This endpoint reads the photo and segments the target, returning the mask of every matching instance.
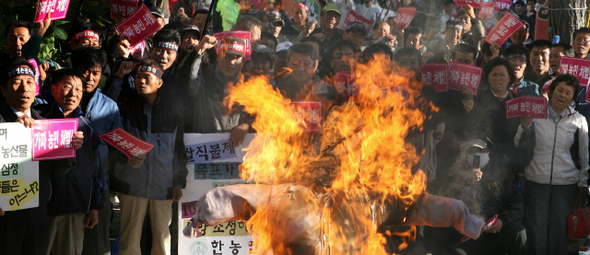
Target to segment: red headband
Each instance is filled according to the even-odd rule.
[[[85,30],[75,34],[72,38],[72,41],[77,41],[84,38],[93,38],[97,40],[98,41],[100,41],[99,36],[99,34],[94,31],[90,30]]]
[[[298,7],[296,6],[303,8],[306,12],[308,11],[308,7],[304,4],[300,2],[296,4],[295,3],[294,7]]]

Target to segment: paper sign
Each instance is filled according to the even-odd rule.
[[[478,19],[483,19],[485,15],[486,20],[492,18],[494,12],[495,4],[495,3],[491,2],[493,3],[484,3],[483,2],[482,7],[478,15]]]
[[[512,0],[496,0],[494,4],[494,10],[495,12],[499,12],[500,10],[505,9],[510,10],[510,8],[512,4]]]
[[[235,30],[231,31],[219,32],[212,35],[218,40],[218,44],[215,46],[215,50],[218,51],[220,46],[221,41],[225,38],[229,36],[234,36],[242,39],[245,43],[246,48],[245,59],[246,61],[250,61],[251,59],[252,48],[251,43],[251,31]]]
[[[35,59],[28,59],[29,63],[31,63],[33,66],[35,71],[35,75],[36,91],[35,96],[38,96],[40,91],[40,87],[39,82],[40,72],[39,67]]]
[[[146,46],[146,42],[147,41],[143,40],[142,41],[134,46],[130,47],[129,50],[131,55],[136,54],[134,53],[139,52],[140,54],[140,58],[143,59],[144,51]]]
[[[321,122],[321,102],[315,101],[296,101],[290,103],[294,108],[294,114],[296,120],[302,120],[305,124],[305,131],[312,132],[317,132],[322,130],[320,126]]]
[[[189,202],[185,202],[181,204],[181,207],[182,219],[191,218],[197,213],[197,205],[198,201],[191,201]]]
[[[422,65],[420,76],[423,84],[429,86],[433,87],[435,90],[440,92],[444,91],[448,91],[449,87],[448,86],[448,65],[445,63],[429,63]]]
[[[156,19],[146,6],[142,5],[135,13],[116,26],[117,31],[122,35],[120,36],[127,38],[130,44],[130,45],[134,46],[147,38],[151,35],[156,32],[160,29],[160,25]]]
[[[508,39],[508,38],[522,27],[525,25],[520,21],[518,17],[513,14],[509,12],[498,22],[498,24],[493,27],[489,34],[485,37],[485,41],[491,45],[493,42],[497,42],[502,46]]]
[[[232,159],[236,157],[235,149],[231,143],[227,140],[222,140],[218,141],[214,141],[210,142],[191,145],[185,145],[185,149],[187,154],[187,163],[192,164],[198,163],[199,164],[222,160]]]
[[[496,215],[491,218],[491,219],[487,221],[481,231],[482,233],[486,231],[493,225],[494,225],[497,220],[499,216],[497,213]],[[470,239],[468,238],[470,237],[465,236],[461,239],[460,243],[461,242],[462,243]]]
[[[138,8],[139,0],[109,0],[110,14],[112,19],[114,20],[118,20],[118,18],[125,18],[129,17],[135,13],[135,12]]]
[[[461,91],[464,86],[468,86],[473,92],[473,95],[477,95],[477,91],[479,87],[482,73],[482,68],[472,65],[465,64],[457,62],[451,61],[449,65],[448,81],[450,90]]]
[[[545,0],[543,1],[539,1],[537,7],[535,26],[534,25],[535,33],[534,40],[549,40],[549,29],[547,29],[549,26],[549,16],[550,12],[549,7],[549,0]]]
[[[461,6],[470,5],[475,9],[481,9],[482,7],[482,0],[457,0],[456,2],[456,6]]]
[[[36,207],[39,205],[38,194],[39,190],[38,175],[38,162],[32,160],[32,129],[26,128],[20,123],[1,123],[0,128],[0,208],[5,211],[12,211],[16,210]]]
[[[34,22],[39,23],[43,21],[49,11],[51,14],[51,20],[58,20],[63,19],[66,17],[70,1],[71,0],[39,0],[37,4],[37,8],[36,9]]]
[[[412,21],[415,15],[416,9],[415,7],[402,7],[398,9],[398,11],[396,23],[396,28],[399,29],[404,29],[408,27]]]
[[[68,158],[72,158],[76,157],[75,149],[72,143],[72,139],[78,128],[78,119],[51,119],[49,120],[36,120],[33,129],[33,160],[39,161],[40,160],[46,160]]]
[[[145,155],[155,146],[132,135],[119,127],[113,130],[103,134],[97,136],[126,155],[129,160],[130,158]]]
[[[524,96],[513,99],[506,101],[506,118],[516,117],[520,117],[529,115],[533,118],[538,119],[547,119],[547,99],[543,97],[529,96]]]
[[[587,86],[590,76],[590,60],[572,57],[562,56],[560,62],[560,74],[569,74],[573,75],[577,77],[581,86]]]
[[[351,96],[356,96],[358,91],[357,86],[352,76],[349,74],[338,72],[335,77],[335,88],[337,89],[338,93],[342,95],[343,97],[347,98]]]
[[[375,21],[374,20],[370,20],[351,9],[348,13],[344,21],[344,24],[348,25],[354,22],[361,22],[365,27],[367,31],[371,31],[372,26],[373,26]]]

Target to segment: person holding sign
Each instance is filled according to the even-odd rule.
[[[134,136],[156,146],[145,155],[137,155],[129,159],[121,152],[117,150],[111,150],[111,156],[115,163],[113,169],[111,181],[111,189],[116,192],[120,200],[121,216],[120,247],[119,251],[121,255],[132,254],[141,254],[140,243],[143,221],[149,206],[150,219],[153,239],[152,254],[170,254],[170,233],[169,228],[172,218],[172,201],[178,201],[182,196],[182,190],[186,185],[186,177],[188,173],[186,166],[187,162],[183,138],[184,134],[183,120],[180,112],[172,102],[166,101],[161,98],[158,91],[163,85],[162,77],[163,73],[161,65],[153,60],[149,59],[139,63],[135,77],[135,90],[128,100],[119,102],[119,108],[124,129]]]
[[[83,248],[85,228],[92,228],[99,222],[98,211],[103,205],[100,197],[103,192],[102,185],[103,181],[99,173],[97,158],[98,137],[92,135],[92,130],[89,120],[84,117],[80,107],[83,94],[83,78],[82,74],[71,68],[59,69],[54,73],[51,88],[51,92],[55,101],[45,119],[79,118],[78,132],[83,132],[85,138],[83,146],[76,150],[76,162],[85,162],[77,164],[65,175],[51,177],[52,195],[47,206],[47,212],[49,220],[49,245],[46,253],[61,254],[81,254]]]
[[[535,83],[530,81],[523,76],[527,67],[527,59],[528,51],[526,47],[521,45],[511,45],[506,51],[504,56],[513,66],[515,71],[516,79],[516,83],[512,84],[510,88],[509,87],[510,92],[514,98],[524,96],[539,96],[539,85]]]
[[[533,119],[529,117],[520,118],[520,125],[514,139],[514,144],[525,149],[527,155],[532,155],[530,162],[524,169],[525,183],[524,193],[525,199],[525,222],[528,236],[527,245],[527,250],[533,254],[568,254],[568,217],[574,208],[585,207],[588,194],[588,127],[586,118],[572,108],[570,104],[578,95],[580,84],[575,76],[567,74],[557,76],[550,86],[550,99],[547,119]]]
[[[428,50],[433,52],[435,57],[444,57],[446,61],[450,61],[451,53],[455,46],[464,42],[461,40],[461,36],[463,29],[463,22],[459,20],[449,20],[446,24],[445,34],[445,38],[439,40],[431,41],[428,47]]]
[[[50,176],[58,176],[67,173],[77,161],[73,159],[51,160],[41,161],[39,169],[39,207],[21,210],[5,212],[0,207],[0,254],[13,255],[46,255],[49,229],[47,215],[47,205],[52,192]],[[1,89],[2,93],[7,100],[0,108],[0,122],[18,122],[23,123],[25,127],[32,128],[36,119],[43,119],[31,106],[35,97],[34,68],[25,58],[16,58],[8,67],[8,72],[3,73]],[[76,149],[81,148],[84,142],[84,135],[80,132],[73,134],[72,143]]]
[[[465,5],[464,8],[457,13],[457,19],[463,21],[463,33],[461,37],[462,41],[475,47],[478,51],[482,50],[480,46],[485,34],[485,29],[480,19],[476,19],[475,13],[473,7],[470,5]]]

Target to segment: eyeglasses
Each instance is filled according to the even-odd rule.
[[[68,83],[62,83],[61,86],[65,94],[69,94],[69,93],[73,88],[74,90],[74,94],[82,95],[81,94],[83,93],[83,89],[81,88],[74,88],[74,86]]]

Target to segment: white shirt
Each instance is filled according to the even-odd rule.
[[[31,112],[29,108],[26,113],[22,113],[22,112],[12,107],[11,108],[17,116],[17,118],[19,118],[23,116],[24,115],[28,115],[26,116],[32,117],[31,114]]]
[[[374,5],[374,4],[368,8],[363,4],[359,4],[355,6],[355,11],[367,19],[372,20],[377,20],[377,19],[381,14],[381,9],[378,5]]]

